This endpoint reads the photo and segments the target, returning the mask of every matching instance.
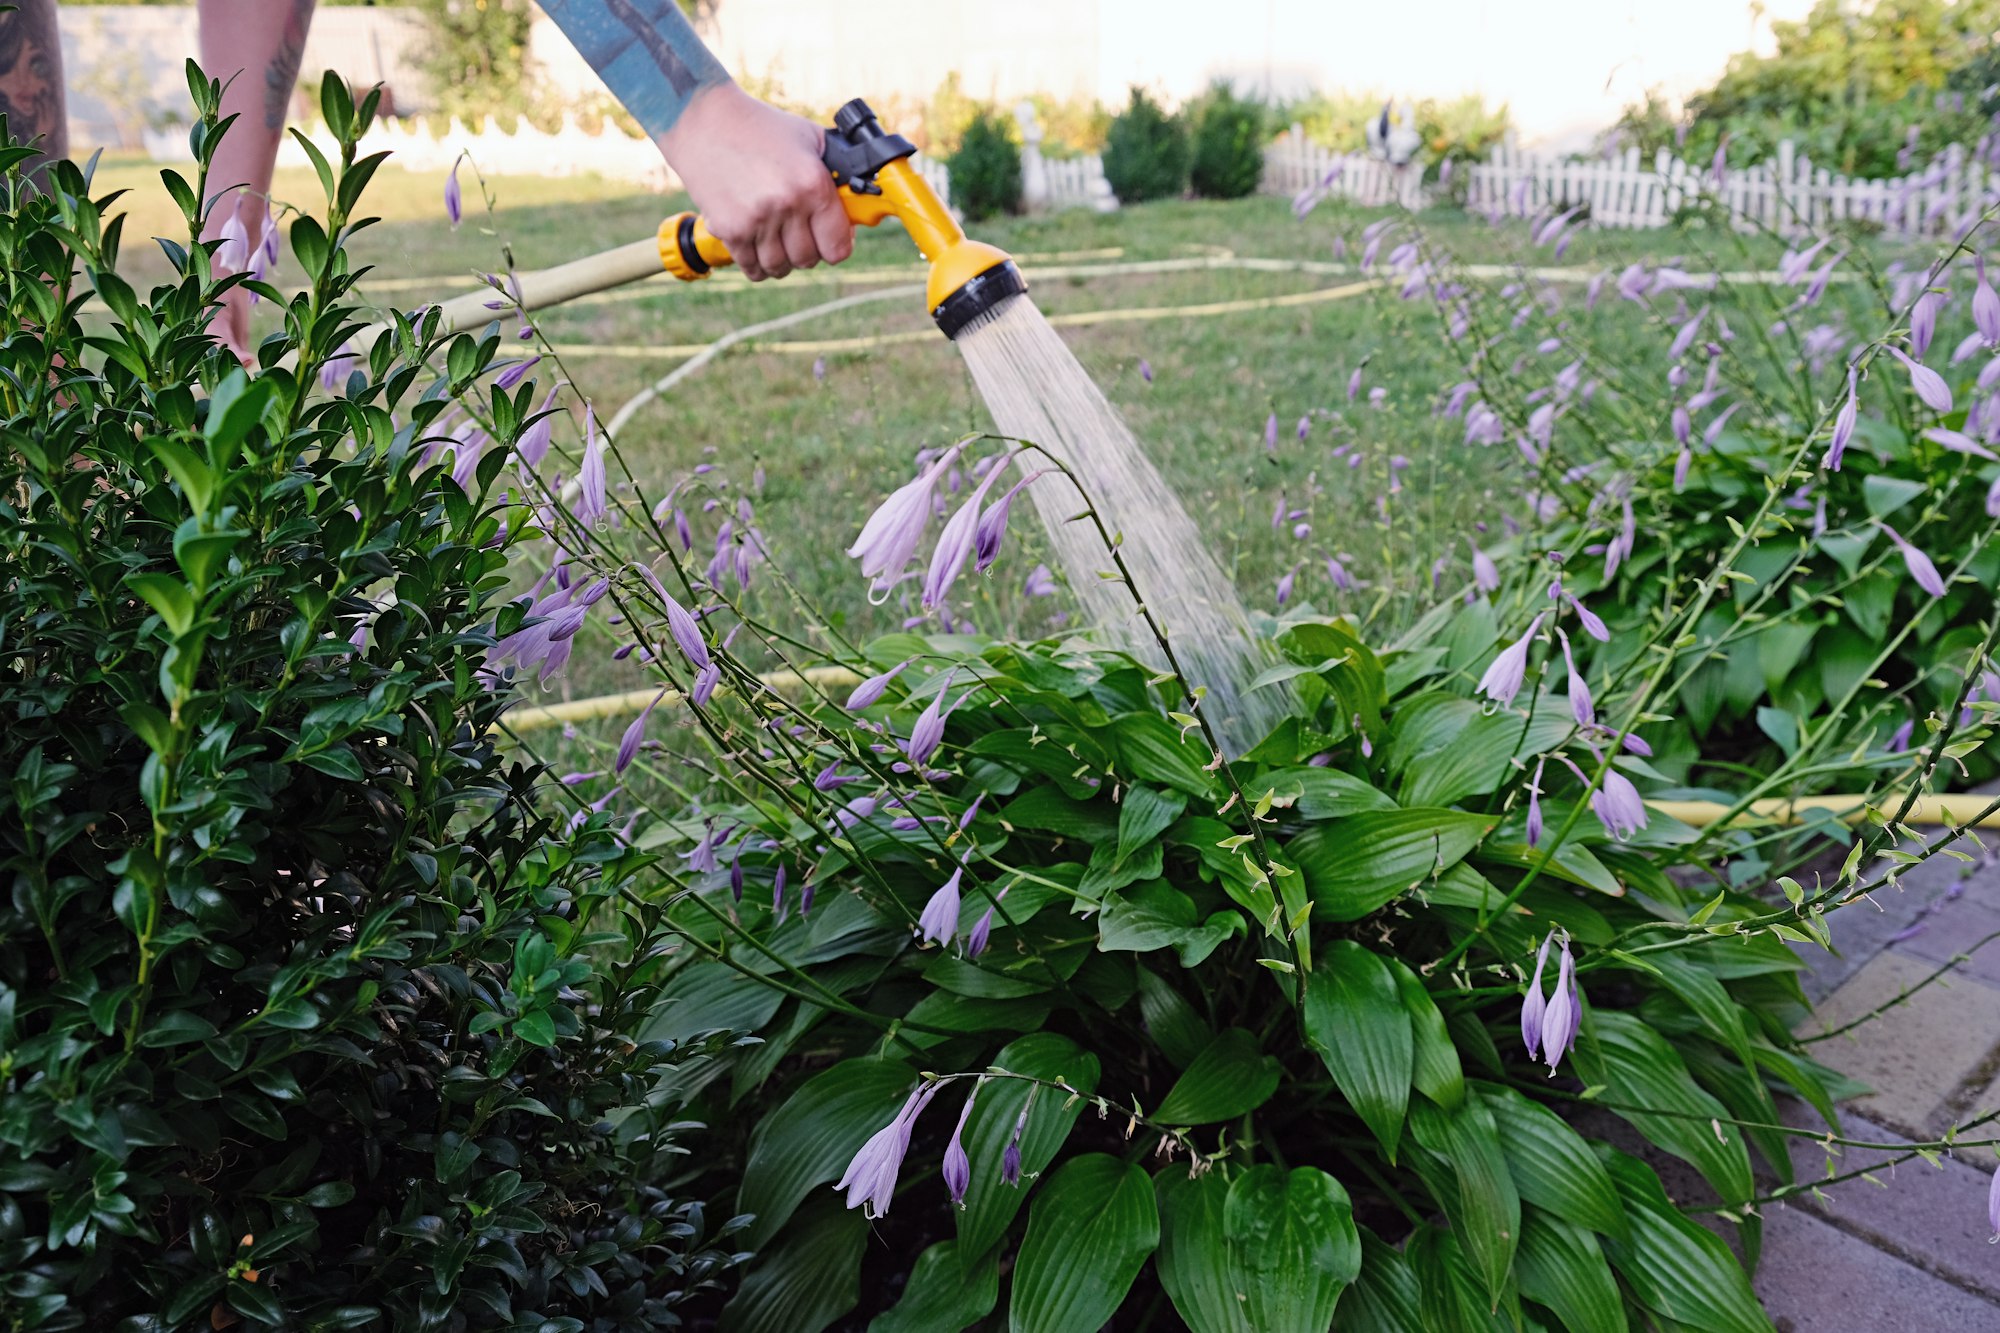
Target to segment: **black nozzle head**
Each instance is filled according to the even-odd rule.
[[[1028,285],[1018,266],[1010,259],[1001,262],[975,276],[945,298],[932,312],[939,329],[949,339],[955,339],[965,327],[980,316],[992,311],[1009,298],[1025,294]]]
[[[842,105],[834,114],[834,127],[840,134],[851,139],[874,136],[882,133],[875,113],[864,99],[854,98]]]
[[[902,136],[885,133],[866,101],[858,98],[845,103],[835,114],[832,130],[825,135],[822,157],[836,184],[864,194],[881,193],[873,178],[886,163],[915,155],[915,146]]]

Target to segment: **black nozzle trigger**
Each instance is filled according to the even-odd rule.
[[[912,156],[916,151],[914,145],[901,136],[884,132],[871,109],[863,99],[853,99],[842,106],[836,114],[833,126],[826,131],[822,159],[837,186],[844,186],[857,193],[881,194],[873,176],[887,163]]]

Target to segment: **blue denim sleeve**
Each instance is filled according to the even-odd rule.
[[[659,136],[671,128],[694,95],[705,87],[729,81],[728,74],[700,40],[675,0],[543,0],[543,7],[621,103],[650,135]]]

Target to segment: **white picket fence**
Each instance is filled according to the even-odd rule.
[[[1850,221],[1864,222],[1901,235],[1955,234],[2000,199],[2000,174],[1993,169],[1993,143],[1983,141],[1970,150],[1955,144],[1922,169],[1891,179],[1853,179],[1816,166],[1785,140],[1773,160],[1744,168],[1697,167],[1662,150],[1646,165],[1635,147],[1613,157],[1572,160],[1524,152],[1507,143],[1469,171],[1467,203],[1473,210],[1495,215],[1529,216],[1586,205],[1592,225],[1617,228],[1662,227],[1678,211],[1706,196],[1721,201],[1745,226],[1756,225],[1795,235]]]
[[[1296,126],[1266,149],[1262,191],[1298,197],[1309,191],[1342,197],[1365,206],[1398,206],[1414,210],[1425,206],[1424,169],[1420,163],[1399,168],[1361,153],[1341,154],[1312,141]]]
[[[1570,158],[1526,152],[1507,142],[1465,171],[1466,206],[1487,215],[1528,217],[1587,206],[1589,225],[1618,228],[1661,228],[1681,209],[1705,196],[1718,198],[1742,221],[1794,235],[1842,222],[1865,222],[1902,235],[1954,234],[2000,198],[2000,142],[1988,139],[1969,149],[1954,145],[1925,167],[1894,179],[1853,179],[1815,166],[1788,141],[1780,144],[1775,159],[1746,168],[1700,168],[1663,151],[1647,164],[1635,148],[1606,158]],[[440,135],[421,120],[378,120],[361,143],[361,152],[390,151],[392,163],[411,170],[444,171],[464,153],[490,174],[551,176],[595,174],[662,192],[678,184],[651,141],[627,135],[608,122],[594,133],[569,117],[552,133],[523,122],[508,130],[488,116],[473,128],[454,118]],[[1314,143],[1296,126],[1266,149],[1262,190],[1298,198],[1308,192],[1345,198],[1363,206],[1421,209],[1442,191],[1419,163],[1399,168],[1361,154],[1340,154]],[[1023,164],[1031,208],[1116,207],[1098,154],[1056,160],[1036,153]],[[158,161],[187,159],[185,130],[148,132],[147,146]],[[947,203],[951,176],[944,163],[919,155],[914,164]],[[288,139],[280,150],[280,165],[307,166],[304,151]],[[331,144],[322,129],[307,131],[323,148]]]

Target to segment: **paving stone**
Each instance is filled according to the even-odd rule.
[[[1991,1174],[1974,1163],[1993,1160],[1984,1149],[1968,1150],[1969,1161],[1946,1158],[1935,1168],[1918,1158],[1885,1167],[1895,1152],[1840,1146],[1830,1168],[1834,1175],[1874,1167],[1875,1180],[1857,1179],[1821,1187],[1820,1193],[1795,1195],[1786,1202],[1794,1210],[1811,1212],[1917,1266],[2000,1302],[2000,1256],[1988,1242],[1986,1203]],[[1797,1137],[1791,1146],[1796,1180],[1802,1184],[1827,1177],[1829,1150],[1819,1141]],[[1843,1137],[1881,1142],[1900,1142],[1905,1136],[1848,1111],[1840,1118]],[[1825,1127],[1816,1114],[1800,1104],[1785,1105],[1786,1123],[1817,1129]],[[1767,1219],[1775,1217],[1776,1209],[1766,1208]]]
[[[1966,955],[1966,961],[1958,965],[1955,973],[2000,987],[2000,937],[2000,923],[2000,874],[1985,871],[1966,881],[1966,892],[1954,900],[1941,900],[1932,911],[1913,924],[1914,934],[1889,946],[1895,951],[1939,964],[1951,963],[1958,955]]]
[[[1928,1273],[1800,1209],[1775,1207],[1766,1210],[1762,1256],[1753,1286],[1781,1333],[1989,1333],[2000,1326],[2000,1306]]]
[[[1935,927],[1929,918],[1949,900],[1960,882],[1967,879],[1968,865],[1942,853],[1904,872],[1896,889],[1883,889],[1832,914],[1828,920],[1837,954],[1830,954],[1815,945],[1793,944],[1794,951],[1808,966],[1801,982],[1810,1000],[1817,1004],[1861,970],[1903,932],[1922,922],[1928,935]],[[1968,890],[1961,895],[2000,907],[2000,871],[1982,866],[1972,873],[1989,887],[1976,894]],[[1955,844],[1959,850],[1978,855],[1978,847],[1963,837]]]
[[[1915,1137],[1933,1137],[1942,1127],[1938,1120],[1966,1082],[1980,1076],[2000,1037],[2000,989],[1968,977],[1952,976],[1929,986],[1847,1034],[1814,1045],[1812,1055],[1875,1089],[1853,1105],[1862,1115]],[[1807,1032],[1835,1029],[1896,998],[1935,971],[1935,964],[1889,950],[1874,957],[1822,1003]]]

